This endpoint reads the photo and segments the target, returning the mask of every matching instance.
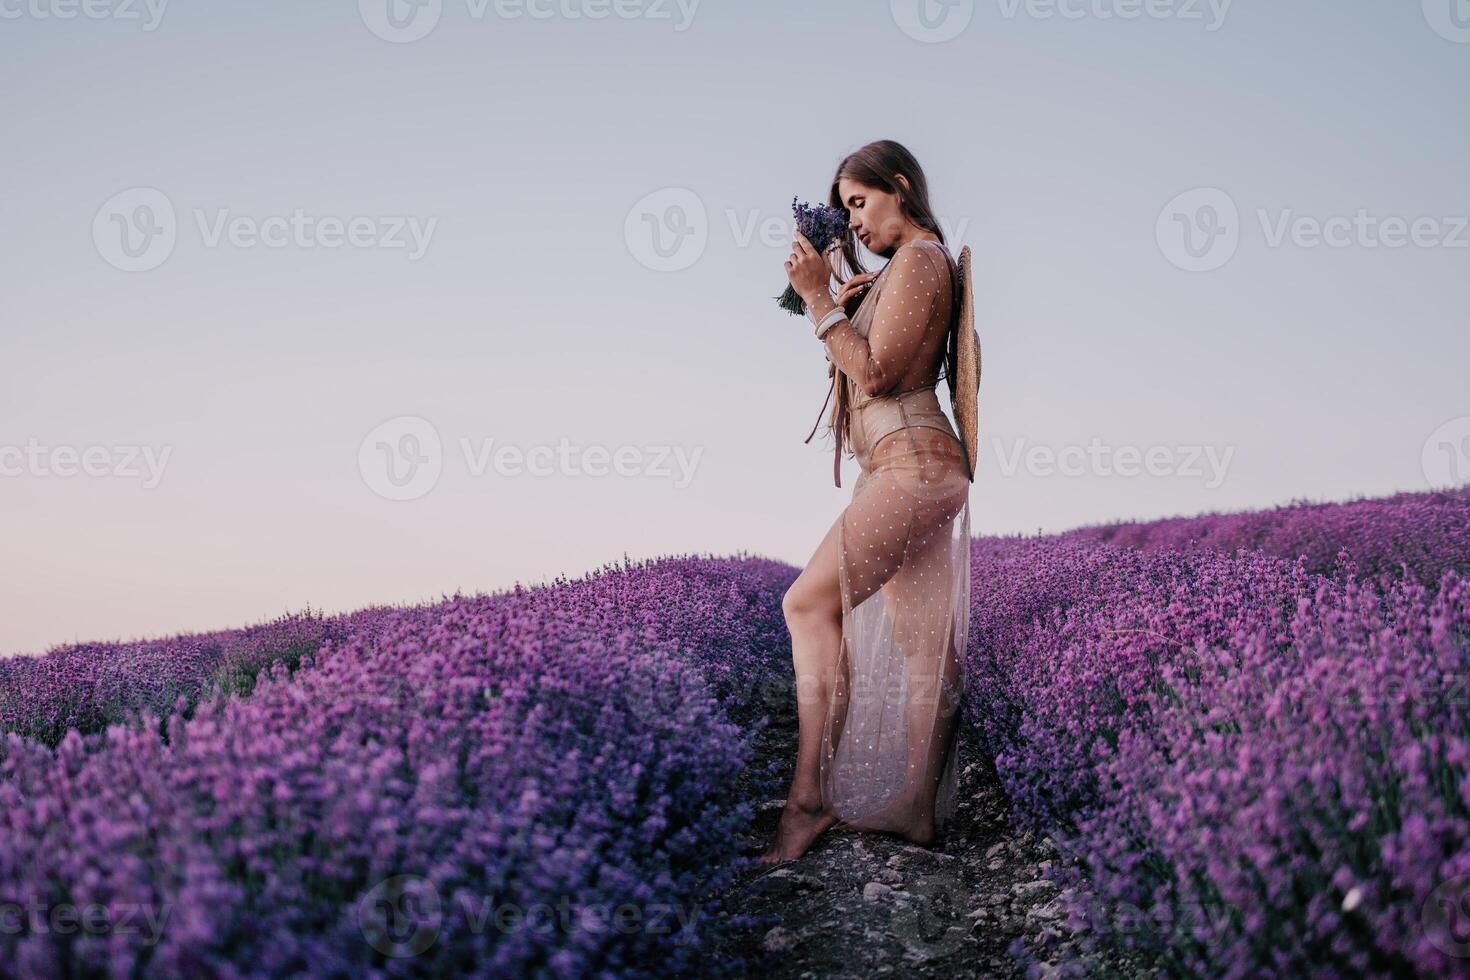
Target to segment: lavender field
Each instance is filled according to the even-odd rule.
[[[727,886],[753,859],[736,845],[759,803],[785,788],[752,754],[757,732],[795,699],[781,597],[799,569],[758,557],[685,556],[607,566],[581,579],[410,608],[293,616],[247,629],[131,644],[86,644],[0,662],[0,976],[745,976],[762,966],[722,953],[724,937],[751,925]],[[991,761],[1017,824],[1051,836],[1064,857],[1048,872],[1070,897],[1064,929],[1175,976],[1470,976],[1470,606],[1470,490],[1093,528],[1046,537],[976,539],[962,751]],[[1042,951],[1015,948],[1018,963]]]

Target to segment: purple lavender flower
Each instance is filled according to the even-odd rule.
[[[808,239],[818,252],[824,252],[829,246],[847,233],[848,227],[847,214],[845,210],[819,204],[814,206],[806,203],[799,204],[794,196],[792,204],[797,230]],[[794,315],[804,315],[807,306],[789,283],[777,300],[781,308]]]

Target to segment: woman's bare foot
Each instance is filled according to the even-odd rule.
[[[833,829],[842,833],[867,832],[893,835],[921,846],[930,846],[937,838],[932,814],[922,812],[914,802],[900,799],[877,811],[855,821],[839,820]]]
[[[776,864],[797,859],[807,851],[818,836],[838,821],[836,813],[818,801],[801,800],[793,796],[787,799],[772,846],[758,859],[760,864]]]

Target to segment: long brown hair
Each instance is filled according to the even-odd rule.
[[[869,143],[845,157],[838,165],[829,193],[829,206],[848,211],[839,194],[839,182],[845,177],[863,185],[897,195],[901,214],[915,225],[936,235],[942,244],[949,247],[930,202],[927,179],[915,156],[898,141],[884,139]],[[865,271],[858,254],[856,236],[849,228],[840,239],[843,258],[849,271],[847,278]],[[956,392],[957,360],[957,332],[951,328],[947,341],[944,366],[952,403]],[[845,399],[845,384],[840,384],[828,422],[828,429],[833,430]],[[896,179],[900,173],[907,182],[907,189]],[[848,419],[844,419],[844,440],[849,436],[846,430]],[[952,308],[952,318],[958,317],[958,308]],[[841,371],[834,365],[834,377]],[[956,266],[951,274],[959,273]]]

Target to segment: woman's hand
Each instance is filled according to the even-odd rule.
[[[843,285],[837,297],[836,301],[851,318],[867,293],[872,281],[880,274],[876,270],[851,276]]]
[[[828,259],[817,252],[805,235],[795,231],[792,250],[785,263],[788,279],[793,289],[809,305],[814,298],[830,295],[828,284],[834,273]]]

